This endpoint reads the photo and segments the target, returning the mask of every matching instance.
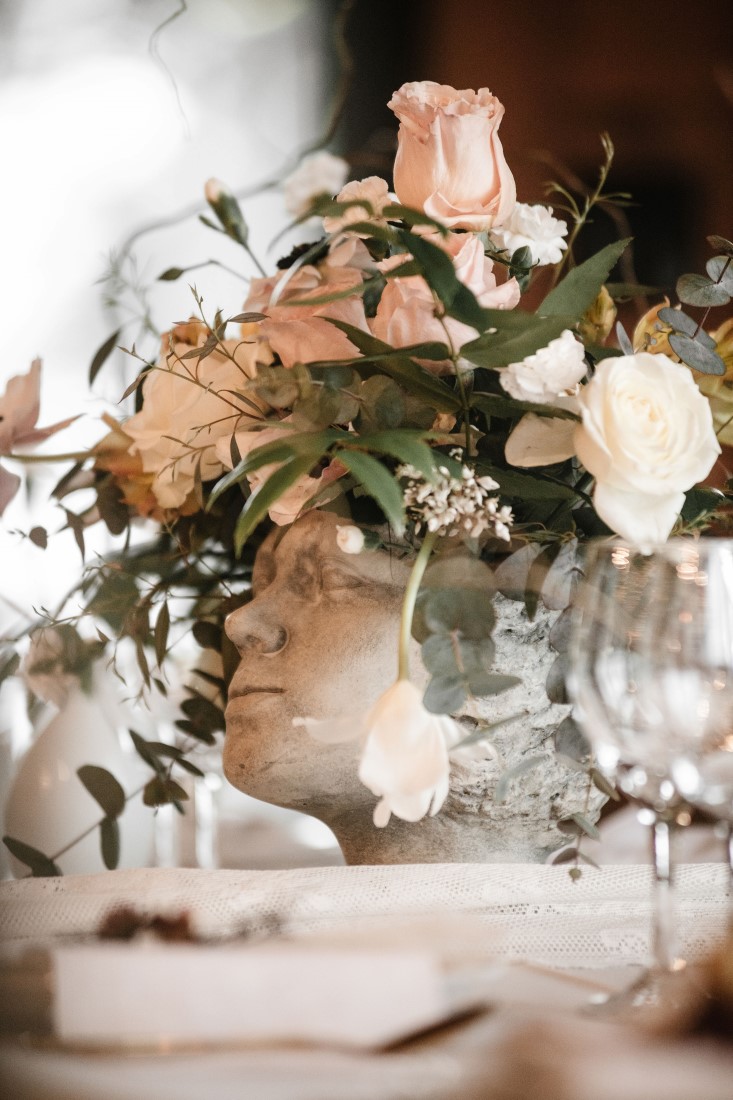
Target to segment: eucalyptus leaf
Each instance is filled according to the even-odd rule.
[[[155,776],[145,786],[143,793],[143,801],[145,805],[154,807],[188,800],[188,794],[181,785],[169,777]]]
[[[516,765],[506,770],[501,776],[496,786],[494,794],[494,803],[500,805],[506,801],[511,783],[528,772],[548,763],[548,755],[532,755],[523,759]]]
[[[705,332],[693,318],[679,309],[671,307],[664,307],[658,311],[657,318],[676,332],[692,337],[707,348],[714,350],[716,345],[714,340]]]
[[[31,542],[40,549],[45,550],[48,544],[48,534],[45,528],[41,526],[35,526],[29,531],[28,536]]]
[[[572,538],[563,544],[549,569],[540,589],[543,604],[549,610],[563,611],[570,603],[580,577],[578,565],[578,538]]]
[[[460,709],[466,699],[467,694],[464,678],[458,674],[452,675],[437,675],[432,677],[425,692],[423,699],[423,705],[430,712],[436,714],[450,714]]]
[[[596,768],[590,768],[590,776],[594,786],[602,793],[606,795],[613,800],[619,802],[621,799],[619,794],[615,787],[607,777]]]
[[[489,638],[492,632],[496,618],[491,592],[468,587],[449,587],[441,588],[423,587],[418,597],[419,617],[418,629],[424,628],[428,634],[460,634],[463,638],[476,641]]]
[[[494,570],[494,581],[498,589],[506,598],[516,601],[524,601],[530,570],[534,562],[543,549],[539,543],[528,543],[506,557]]]
[[[60,876],[62,872],[56,863],[39,850],[15,838],[6,835],[2,839],[6,847],[14,857],[30,869],[34,877],[49,877]]]
[[[556,752],[561,754],[581,763],[588,759],[591,753],[591,747],[585,735],[572,716],[568,715],[556,728],[553,735],[553,741]]]
[[[202,649],[211,649],[216,651],[220,651],[222,642],[222,631],[221,627],[214,623],[206,620],[198,620],[193,624],[192,631],[193,637]]]
[[[733,257],[733,243],[722,236],[714,235],[709,235],[706,239],[713,249],[729,257]]]
[[[685,364],[705,374],[721,376],[725,374],[725,363],[719,355],[707,347],[700,341],[684,334],[674,333],[669,336],[670,346]]]
[[[181,710],[189,721],[193,722],[201,731],[212,733],[223,731],[225,727],[225,716],[220,707],[202,695],[195,695],[181,702]]]
[[[633,346],[621,322],[617,321],[615,328],[616,338],[623,355],[633,355]]]
[[[569,272],[565,277],[544,299],[537,312],[544,317],[560,315],[569,316],[578,321],[593,303],[612,270],[631,241],[630,237],[612,243]]]
[[[565,705],[571,703],[567,690],[567,675],[569,667],[569,662],[567,654],[559,654],[549,669],[546,681],[546,691],[550,702]]]
[[[730,295],[723,285],[712,281],[709,277],[696,274],[684,274],[677,280],[676,291],[679,298],[684,304],[700,307],[707,307],[727,304],[730,300]]]
[[[733,293],[733,264],[731,257],[721,256],[717,256],[710,259],[706,265],[706,270],[710,278],[718,285],[722,287],[729,295]]]
[[[6,679],[15,674],[20,666],[21,658],[17,652],[12,652],[0,661],[0,685]]]
[[[578,812],[570,814],[568,818],[562,819],[557,822],[557,826],[560,831],[567,834],[574,835],[583,834],[594,840],[600,840],[600,833],[597,827],[584,815]]]
[[[110,818],[116,818],[124,811],[126,800],[125,791],[115,777],[105,768],[95,765],[83,765],[77,769],[77,775],[88,792],[100,806],[106,816]]]
[[[119,824],[116,818],[105,817],[100,824],[100,838],[101,854],[105,867],[109,870],[115,870],[119,864],[120,852],[120,835]]]
[[[479,409],[488,415],[503,418],[514,418],[530,412],[538,416],[555,419],[580,420],[579,414],[570,410],[551,405],[543,405],[511,398],[507,395],[495,394],[476,391],[469,395],[469,403],[470,407]]]

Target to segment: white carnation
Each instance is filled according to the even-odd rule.
[[[315,197],[324,193],[332,196],[338,193],[344,185],[349,169],[347,162],[342,158],[324,151],[319,151],[304,158],[294,172],[283,181],[283,188],[285,205],[288,212],[295,217],[299,217],[307,211]]]
[[[573,393],[587,370],[584,358],[584,348],[570,330],[564,330],[561,336],[552,341],[545,347],[520,362],[511,364],[500,372],[500,382],[505,391],[516,399],[537,404],[552,404],[559,395]]]
[[[499,227],[492,228],[489,235],[491,240],[497,248],[506,250],[511,255],[518,249],[526,246],[530,248],[533,263],[542,266],[555,263],[561,260],[563,251],[567,248],[566,238],[568,231],[567,222],[552,217],[552,209],[539,204],[532,204],[517,203],[508,219]]]

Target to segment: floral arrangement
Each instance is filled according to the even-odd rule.
[[[245,215],[233,194],[216,179],[206,183],[207,224],[246,251],[256,271],[238,315],[208,315],[194,287],[195,316],[170,325],[153,352],[132,348],[142,367],[124,396],[136,403],[131,416],[107,419],[107,434],[66,473],[54,492],[83,551],[85,528],[100,520],[121,543],[118,549],[86,570],[79,584],[83,610],[62,616],[65,630],[99,640],[110,654],[121,637],[134,644],[144,696],[166,691],[166,669],[174,639],[187,631],[221,662],[184,700],[178,725],[183,747],[167,750],[136,735],[136,747],[153,771],[144,798],[151,805],[182,799],[175,768],[197,771],[188,752],[223,730],[227,685],[240,658],[222,628],[225,616],[248,600],[253,557],[268,525],[288,525],[311,508],[335,509],[346,518],[338,536],[343,551],[359,554],[387,536],[416,560],[405,597],[397,681],[358,724],[361,780],[375,793],[377,827],[394,814],[411,821],[439,810],[447,791],[449,754],[491,731],[466,738],[452,717],[468,697],[503,691],[517,680],[493,670],[491,594],[497,589],[524,602],[531,617],[540,601],[555,611],[567,607],[577,576],[576,550],[586,538],[615,532],[644,546],[723,522],[729,491],[701,487],[721,453],[720,441],[733,444],[733,318],[710,332],[707,316],[733,294],[733,243],[712,236],[706,275],[683,275],[676,286],[680,306],[665,300],[642,314],[631,336],[616,322],[617,302],[644,298],[651,288],[609,281],[630,240],[616,240],[580,263],[575,252],[593,207],[623,206],[629,196],[605,190],[614,150],[607,137],[598,184],[582,197],[553,184],[554,207],[519,202],[498,133],[505,108],[486,88],[473,93],[422,81],[403,85],[389,103],[400,122],[393,192],[376,176],[343,184],[345,163],[323,152],[309,158],[284,186],[297,225],[319,228],[266,273],[251,252]],[[11,380],[0,402],[0,454],[22,460],[18,448],[64,426],[37,431],[40,365]],[[559,727],[555,748],[607,789],[570,718]],[[418,638],[431,679],[424,699],[409,678],[408,653],[411,630]],[[106,819],[113,815],[110,781],[97,773],[93,790]],[[0,662],[4,675],[17,671],[19,637],[4,640]],[[48,867],[29,846],[9,837],[8,846],[33,869]],[[547,683],[551,700],[565,702],[560,641],[556,671]],[[11,499],[19,478],[1,468],[0,509]],[[116,332],[94,357],[92,380],[120,339]],[[300,723],[320,737],[319,722],[304,714]],[[184,270],[171,267],[160,279],[175,282]],[[34,527],[32,541],[45,546],[46,531]],[[84,508],[71,509],[77,494],[87,494]]]

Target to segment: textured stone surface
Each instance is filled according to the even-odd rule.
[[[343,554],[336,545],[336,516],[312,511],[285,533],[277,532],[261,549],[255,571],[255,600],[232,615],[227,629],[243,657],[230,694],[224,761],[226,775],[236,787],[260,799],[312,814],[331,826],[349,863],[488,862],[539,861],[566,841],[554,823],[577,810],[595,820],[604,798],[594,791],[588,804],[587,777],[560,764],[553,755],[552,733],[569,709],[549,704],[544,684],[554,657],[547,639],[556,614],[539,609],[534,622],[529,622],[522,604],[497,596],[496,671],[520,676],[523,683],[500,696],[474,701],[465,710],[467,733],[479,719],[490,723],[517,713],[522,717],[491,734],[495,748],[482,760],[452,767],[450,795],[438,815],[413,824],[393,819],[381,830],[371,822],[376,798],[357,780],[358,743],[321,744],[291,726],[293,717],[333,718],[351,715],[355,721],[395,679],[400,605],[410,565],[396,553]],[[543,761],[511,781],[505,802],[496,802],[495,789],[505,771],[536,755]],[[417,643],[413,653],[414,679],[422,680]]]

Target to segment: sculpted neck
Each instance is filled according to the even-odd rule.
[[[475,815],[448,816],[443,814],[411,824],[393,818],[385,828],[379,829],[374,826],[369,815],[353,814],[329,820],[318,814],[334,832],[348,865],[370,865],[424,863],[490,863],[541,862],[546,854],[532,845],[532,836],[515,835],[497,847],[497,836],[492,834],[491,823]]]

